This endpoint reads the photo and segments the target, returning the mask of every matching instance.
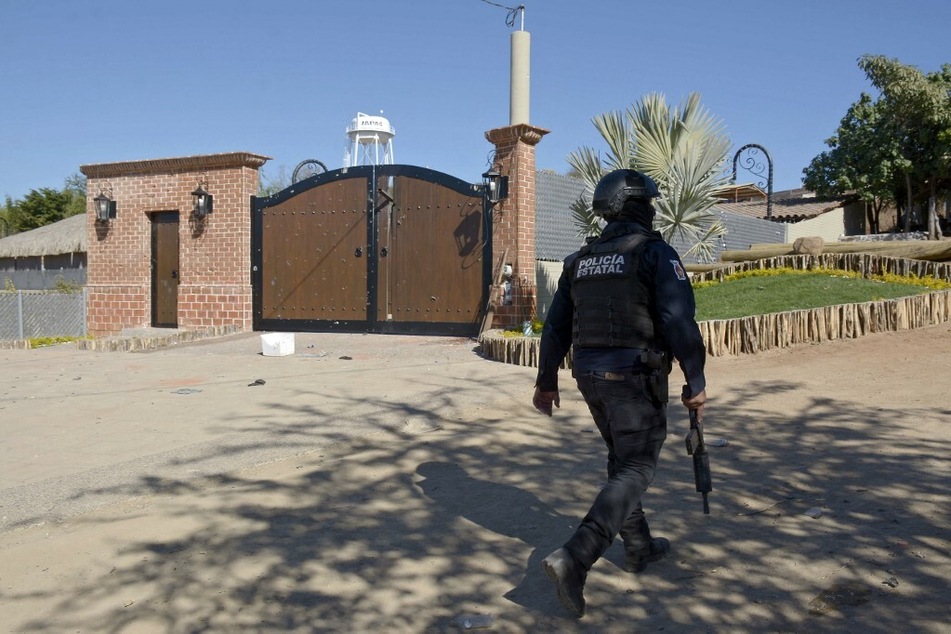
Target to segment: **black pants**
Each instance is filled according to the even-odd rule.
[[[608,482],[598,495],[588,513],[565,547],[586,570],[590,569],[612,543],[615,537],[620,534],[627,550],[636,550],[649,545],[651,537],[640,499],[653,479],[659,454],[667,433],[666,410],[666,389],[660,399],[654,395],[648,375],[639,373],[607,374],[616,380],[607,379],[603,373],[590,373],[576,377],[578,386],[589,408],[608,450],[607,463]]]

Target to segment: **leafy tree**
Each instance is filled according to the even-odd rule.
[[[50,224],[76,214],[70,213],[75,207],[75,193],[64,190],[60,191],[49,188],[42,188],[38,190],[31,190],[23,200],[17,201],[8,201],[8,213],[12,233],[26,231]]]
[[[65,179],[65,183],[64,192],[71,194],[71,201],[66,216],[78,215],[86,212],[86,198],[87,186],[86,177],[80,173],[74,173]]]
[[[607,144],[609,149],[604,157],[592,148],[584,147],[570,154],[567,159],[573,170],[582,176],[587,190],[571,207],[579,235],[598,235],[602,228],[600,220],[591,211],[590,194],[604,173],[617,169],[631,168],[647,173],[657,184],[662,196],[654,202],[657,212],[653,226],[668,240],[678,235],[692,245],[685,254],[696,253],[701,260],[711,260],[716,239],[726,230],[711,209],[719,201],[714,192],[729,182],[724,169],[731,143],[723,132],[723,126],[701,106],[699,94],[693,93],[672,111],[663,95],[650,93],[624,113],[617,111],[596,116],[592,122]]]
[[[831,149],[820,154],[803,170],[805,187],[825,198],[854,191],[866,204],[870,233],[879,233],[881,211],[891,203],[896,203],[896,184],[910,168],[910,162],[904,158],[898,140],[892,135],[884,108],[864,92],[857,103],[852,104],[834,136],[825,141]]]
[[[12,199],[8,196],[6,196],[4,206],[0,208],[0,238],[5,237],[13,232],[10,223],[10,210],[13,204]]]
[[[859,66],[879,93],[875,99],[865,93],[850,108],[835,135],[825,142],[832,149],[817,156],[805,170],[805,185],[822,193],[839,194],[854,191],[880,209],[885,202],[893,202],[904,209],[904,230],[911,229],[911,213],[916,202],[927,204],[929,237],[937,237],[936,198],[951,189],[951,66],[945,64],[939,72],[926,74],[917,68],[883,56],[865,55],[859,59]],[[877,216],[873,228],[877,230]]]
[[[890,116],[890,128],[901,146],[904,157],[912,165],[905,175],[907,203],[904,228],[909,229],[910,212],[916,190],[923,193],[918,198],[928,200],[928,224],[930,237],[937,237],[937,224],[934,212],[936,195],[947,191],[949,172],[951,168],[951,68],[946,63],[938,73],[925,74],[916,67],[902,64],[897,60],[880,56],[866,55],[859,59],[859,64],[869,80],[881,93],[880,101]]]
[[[22,200],[16,200],[6,195],[4,207],[0,207],[0,236],[31,230],[66,218],[86,212],[86,178],[81,174],[73,174],[65,179],[63,190],[47,188],[32,191]]]
[[[267,174],[263,167],[260,173],[258,197],[267,197],[279,192],[291,185],[291,176],[287,173],[287,169],[285,165],[280,165],[277,169],[277,173],[272,177]]]

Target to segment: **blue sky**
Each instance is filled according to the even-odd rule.
[[[509,124],[509,28],[505,10],[478,0],[134,0],[0,0],[0,196],[23,197],[32,189],[60,186],[80,165],[244,150],[272,157],[263,172],[272,179],[304,159],[317,158],[332,168],[341,167],[346,143],[345,128],[358,112],[385,115],[395,128],[395,162],[427,166],[473,182],[479,180],[491,149],[483,132]],[[537,146],[537,168],[567,172],[566,154],[582,146],[605,148],[590,121],[596,114],[625,109],[651,91],[663,93],[673,104],[698,91],[706,108],[723,123],[735,149],[750,142],[765,146],[774,160],[774,190],[798,187],[803,168],[818,154],[848,108],[870,86],[855,62],[864,53],[887,55],[930,72],[951,61],[949,0],[848,0],[746,1],[672,0],[650,3],[637,0],[526,0],[525,29],[532,35],[530,123],[551,131]]]

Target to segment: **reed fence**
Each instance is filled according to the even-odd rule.
[[[919,328],[951,321],[951,291],[944,290],[895,299],[751,316],[735,319],[701,321],[699,325],[709,356],[753,354],[773,349],[840,339],[856,338],[873,333],[897,331]],[[731,273],[744,270],[778,268],[810,269],[820,267],[855,271],[865,276],[888,273],[905,276],[931,277],[951,281],[951,264],[862,254],[823,254],[816,256],[784,256],[734,264],[694,275],[695,280],[720,280]],[[536,337],[506,337],[500,330],[485,332],[480,338],[483,354],[488,358],[510,364],[537,367],[540,339]],[[561,367],[570,369],[571,357],[570,352]]]

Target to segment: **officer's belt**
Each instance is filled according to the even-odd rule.
[[[624,376],[630,374],[643,374],[648,375],[657,372],[666,373],[670,371],[670,364],[667,354],[652,350],[640,349],[631,366],[619,371],[606,372],[602,370],[592,371],[585,370],[582,374],[589,374],[598,378],[602,378],[617,381],[623,380]]]

